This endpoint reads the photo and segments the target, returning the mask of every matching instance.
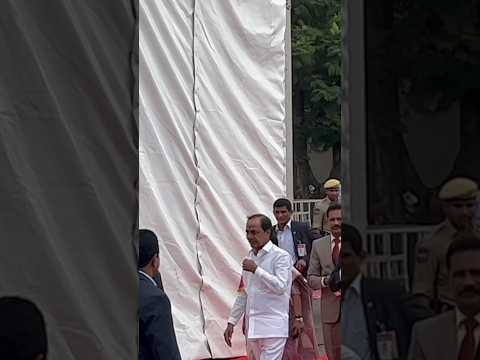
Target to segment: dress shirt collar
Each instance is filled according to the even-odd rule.
[[[332,233],[330,237],[331,237],[331,243],[334,244],[334,240],[336,239],[334,235]],[[338,238],[340,241],[341,243],[341,236],[338,237]]]
[[[457,330],[460,330],[463,325],[463,323],[462,322],[467,318],[456,306],[455,310],[456,314],[456,320]],[[476,313],[478,314],[474,317],[477,321],[480,327],[480,313]]]
[[[138,272],[144,276],[148,279],[157,287],[158,285],[156,282],[151,276],[144,272],[140,270]]]
[[[279,230],[281,229],[279,227],[277,223],[276,227],[278,231],[282,231],[286,230],[291,229],[291,224],[292,220],[290,217],[290,219],[285,225],[283,229],[284,230]]]
[[[264,253],[268,253],[273,247],[273,243],[270,241],[269,241],[257,252],[256,256],[259,256],[263,254]],[[253,249],[251,249],[250,252],[251,254],[255,255],[255,252],[254,254]]]

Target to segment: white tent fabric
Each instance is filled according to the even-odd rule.
[[[271,214],[272,201],[286,192],[285,53],[286,0],[255,1],[183,0],[142,0],[140,4],[140,227],[152,228],[160,237],[161,270],[164,287],[171,300],[177,336],[183,359],[195,359],[237,356],[245,354],[241,325],[237,327],[232,350],[224,344],[223,333],[230,308],[234,301],[241,271],[240,262],[249,249],[244,234],[246,215],[259,212]]]
[[[193,34],[192,29],[193,1],[157,1],[148,0],[140,2],[140,164],[140,226],[154,229],[160,240],[162,281],[172,302],[176,330],[184,358],[194,354],[198,358],[208,358],[209,354],[203,329],[203,321],[199,295],[201,286],[201,278],[197,261],[195,240],[199,230],[194,204],[196,193],[195,179],[198,173],[194,158],[194,135],[193,130],[195,115],[192,95],[194,82],[193,63]]]

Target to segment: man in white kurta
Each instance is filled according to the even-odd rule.
[[[272,225],[270,219],[264,215],[258,214],[249,217],[246,228],[247,238],[252,248],[247,257],[243,262],[242,282],[243,286],[239,289],[239,293],[233,306],[224,335],[227,345],[231,346],[231,339],[234,327],[245,314],[246,323],[247,352],[250,360],[281,360],[289,330],[289,303],[292,280],[292,261],[290,255],[285,251],[274,245],[270,240]]]

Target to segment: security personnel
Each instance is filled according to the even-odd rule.
[[[428,308],[437,314],[451,309],[455,304],[453,295],[449,286],[448,273],[446,262],[446,254],[450,244],[461,231],[473,231],[473,222],[478,185],[472,180],[465,178],[454,178],[443,185],[438,195],[439,199],[442,203],[443,211],[447,219],[437,227],[430,236],[418,241],[416,248],[414,277],[412,287],[412,292],[419,304],[423,307]]]
[[[313,213],[313,218],[312,227],[320,229],[322,231],[330,231],[326,217],[326,212],[329,206],[333,203],[339,202],[339,197],[341,184],[339,180],[335,179],[328,179],[324,184],[324,188],[326,193],[326,197],[316,203]]]

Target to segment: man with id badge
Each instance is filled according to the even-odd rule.
[[[406,359],[410,334],[408,321],[410,317],[405,302],[405,292],[397,282],[389,280],[373,279],[364,276],[361,271],[366,255],[362,248],[362,239],[358,230],[353,226],[346,224],[342,224],[342,239],[341,260],[342,272],[341,285],[343,297],[341,307],[341,343],[357,354],[361,360],[389,360]]]
[[[274,227],[274,234],[273,241],[276,245],[290,254],[295,267],[302,275],[306,276],[307,272],[312,241],[310,233],[310,229],[308,224],[292,220],[292,203],[287,199],[282,198],[276,200],[273,205],[273,213],[278,223]]]
[[[292,203],[287,199],[280,198],[276,200],[273,205],[273,212],[277,222],[275,226],[272,238],[272,242],[280,248],[288,252],[294,265],[293,271],[294,275],[294,280],[292,285],[291,304],[289,315],[289,325],[290,329],[289,334],[285,348],[285,353],[283,359],[300,359],[313,357],[318,351],[318,344],[315,330],[310,289],[305,278],[307,273],[312,239],[309,226],[303,222],[292,221]]]

